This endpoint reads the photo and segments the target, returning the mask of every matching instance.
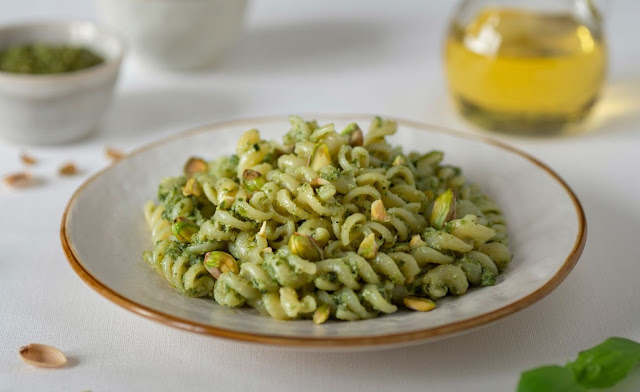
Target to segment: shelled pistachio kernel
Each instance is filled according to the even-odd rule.
[[[322,250],[318,245],[313,238],[303,234],[296,232],[290,236],[288,243],[289,248],[292,253],[304,259],[311,261],[319,261],[323,259],[323,254]]]
[[[265,177],[259,172],[251,169],[246,169],[243,173],[242,178],[242,182],[246,189],[252,192],[256,192],[260,190],[264,185],[266,181]]]
[[[362,146],[364,137],[362,130],[358,128],[350,134],[349,143],[350,146],[353,147]]]
[[[410,241],[409,244],[410,249],[414,249],[421,246],[425,246],[426,244],[426,242],[422,240],[421,236],[418,234],[417,234],[413,236]]]
[[[435,308],[436,304],[432,301],[426,298],[423,298],[411,296],[407,296],[403,298],[404,305],[408,308],[416,311],[425,312],[429,311]]]
[[[308,164],[314,171],[318,171],[322,168],[331,164],[331,158],[328,147],[325,143],[318,143],[314,148],[309,158]]]
[[[182,193],[184,196],[188,196],[192,195],[197,197],[202,195],[202,190],[199,184],[194,177],[190,177],[185,184],[182,189]]]
[[[357,253],[361,256],[367,259],[373,259],[377,254],[379,246],[376,241],[375,234],[371,233],[363,239],[359,246]]]
[[[232,272],[238,275],[239,271],[238,265],[234,257],[229,254],[225,252],[219,251],[213,251],[205,254],[204,261],[204,265],[208,272],[217,279],[221,273]]]
[[[387,213],[386,209],[382,201],[380,200],[375,200],[371,205],[371,219],[375,221],[381,222],[385,222],[389,221],[389,217]]]
[[[455,194],[452,189],[449,189],[438,196],[434,202],[429,221],[432,227],[439,229],[443,227],[445,223],[455,218],[456,206]]]
[[[190,220],[186,218],[182,217],[177,217],[171,227],[172,231],[174,235],[179,241],[188,243],[191,242],[191,237],[199,231],[199,226]]]
[[[399,166],[404,165],[405,167],[408,163],[407,157],[401,154],[397,156],[393,159],[392,166]]]
[[[325,185],[329,185],[331,183],[327,180],[322,178],[322,177],[318,177],[309,182],[309,184],[313,189],[318,188]]]
[[[317,308],[313,315],[313,322],[316,324],[321,324],[327,321],[330,315],[330,308],[326,305],[321,305],[321,306]]]
[[[203,159],[194,157],[190,157],[185,164],[183,171],[186,176],[189,177],[198,172],[206,172],[208,168],[207,163]]]

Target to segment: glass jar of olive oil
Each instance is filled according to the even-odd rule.
[[[464,117],[488,129],[512,133],[531,134],[554,134],[562,131],[585,118],[597,100],[604,81],[606,65],[606,48],[602,28],[602,19],[592,0],[464,0],[457,10],[449,29],[445,47],[446,70],[450,89],[456,104]]]

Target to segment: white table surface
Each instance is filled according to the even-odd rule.
[[[21,191],[0,190],[0,318],[0,391],[241,390],[254,391],[313,390],[386,391],[390,390],[513,391],[522,370],[545,364],[566,362],[580,350],[595,345],[611,335],[640,340],[640,172],[640,44],[637,39],[640,2],[618,0],[606,15],[611,59],[609,83],[583,135],[550,139],[502,138],[541,159],[557,170],[576,191],[586,210],[589,232],[585,253],[566,281],[548,297],[516,314],[472,333],[410,348],[354,353],[300,352],[226,341],[181,331],[142,318],[111,303],[84,284],[69,267],[59,244],[60,216],[69,197],[87,176],[105,166],[104,146],[112,146],[127,151],[148,142],[199,124],[249,116],[312,112],[358,112],[387,114],[474,132],[482,132],[461,120],[449,104],[441,63],[441,42],[453,1],[417,1],[330,1],[262,0],[251,3],[246,32],[233,54],[216,70],[190,74],[176,74],[145,68],[130,58],[126,61],[112,108],[99,134],[74,144],[60,147],[31,147],[0,144],[0,175],[22,169],[17,155],[24,149],[42,161],[32,170],[46,181],[41,186]],[[37,19],[98,18],[93,2],[85,0],[0,1],[0,23]],[[72,365],[62,370],[42,370],[23,364],[18,357],[19,346],[34,342],[48,343],[65,351]],[[67,160],[74,160],[83,172],[77,177],[62,179],[56,176],[57,167]],[[639,369],[615,391],[635,391],[640,389]]]

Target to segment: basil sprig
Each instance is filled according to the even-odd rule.
[[[583,392],[596,388],[605,388],[613,386],[626,377],[629,373],[640,361],[640,343],[624,338],[613,337],[590,349],[580,352],[576,360],[572,362],[568,362],[565,367],[555,365],[536,368],[522,373],[518,387],[517,392]]]

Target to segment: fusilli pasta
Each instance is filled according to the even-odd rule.
[[[360,320],[395,311],[402,305],[415,310],[430,310],[435,306],[431,301],[449,295],[464,295],[470,287],[494,285],[497,277],[511,262],[505,219],[497,205],[474,184],[468,183],[459,168],[441,163],[444,156],[440,151],[404,154],[401,148],[390,145],[385,138],[396,133],[397,124],[393,121],[374,118],[366,135],[354,122],[338,133],[332,124],[320,125],[291,116],[289,130],[280,144],[262,139],[256,129],[245,132],[238,141],[235,154],[207,162],[199,158],[191,158],[184,167],[184,175],[164,179],[159,186],[157,203],[150,201],[143,207],[154,245],[143,258],[175,288],[185,295],[212,298],[221,305],[231,307],[251,306],[261,313],[280,319],[312,318],[316,322],[324,322],[329,317],[341,320]]]

